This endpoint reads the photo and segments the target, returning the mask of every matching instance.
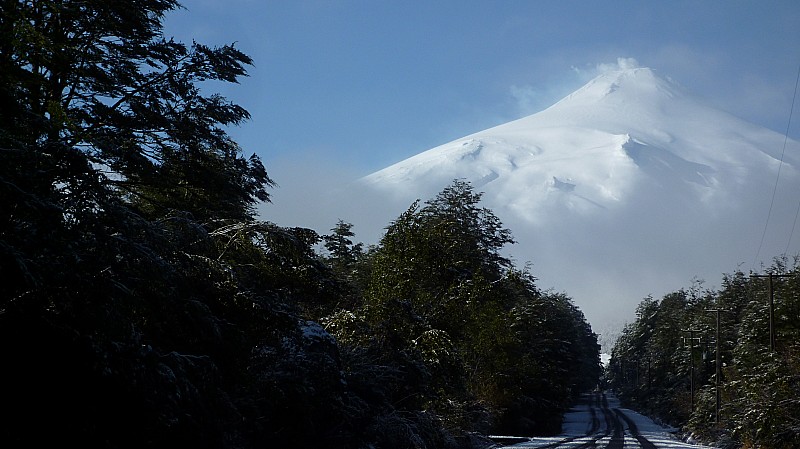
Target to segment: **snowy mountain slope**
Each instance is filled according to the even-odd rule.
[[[647,67],[606,72],[544,111],[454,140],[359,179],[364,193],[398,201],[397,216],[413,199],[429,199],[456,178],[468,179],[477,191],[484,192],[483,202],[511,229],[519,243],[509,250],[513,258],[533,262],[533,271],[542,286],[569,293],[597,328],[630,319],[637,303],[648,294],[657,296],[689,286],[695,280],[704,280],[709,288],[720,281],[723,273],[761,267],[750,262],[767,262],[788,249],[790,256],[799,250],[797,243],[788,245],[800,196],[800,145],[784,136],[708,106],[695,95]],[[762,250],[758,246],[769,213],[769,225]]]
[[[542,112],[464,137],[424,152],[367,176],[362,181],[377,188],[407,197],[426,197],[438,191],[455,178],[465,178],[485,194],[487,203],[509,207],[530,222],[541,222],[541,213],[559,204],[579,213],[618,207],[644,183],[680,191],[706,202],[725,201],[749,188],[748,178],[766,175],[761,181],[772,182],[781,156],[783,136],[704,105],[675,83],[657,76],[651,69],[637,68],[606,73]],[[784,159],[783,176],[798,176],[797,142],[791,142],[792,149]]]

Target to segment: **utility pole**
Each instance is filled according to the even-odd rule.
[[[770,273],[767,275],[752,275],[749,277],[762,278],[769,278],[769,348],[771,353],[775,351],[776,336],[774,320],[774,287],[773,278],[791,277],[794,275],[781,275]]]
[[[695,377],[694,372],[694,356],[693,358],[694,341],[696,340],[700,343],[700,337],[696,337],[694,336],[696,332],[701,332],[697,329],[687,329],[682,332],[689,332],[690,358],[690,383],[691,405],[691,411],[693,414],[695,407],[695,388],[694,381]],[[686,339],[684,336],[684,342]]]
[[[714,312],[716,315],[716,329],[715,336],[716,342],[715,373],[715,403],[716,423],[720,424],[720,414],[721,394],[720,390],[721,368],[721,350],[720,321],[720,317],[721,309],[709,309],[708,312]]]

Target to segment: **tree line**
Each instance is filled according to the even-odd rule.
[[[799,260],[777,257],[764,273],[745,273],[740,270],[724,275],[719,289],[703,289],[701,283],[668,294],[659,300],[648,297],[639,304],[634,321],[626,326],[613,349],[606,375],[609,383],[625,402],[651,415],[691,433],[698,439],[726,448],[743,448],[786,449],[800,447],[800,298]]]
[[[559,432],[562,415],[579,392],[594,387],[601,372],[597,337],[568,295],[539,290],[528,267],[517,268],[500,250],[514,239],[468,183],[457,179],[433,198],[414,203],[387,226],[381,242],[368,248],[355,242],[351,224],[339,220],[326,236],[304,227],[283,227],[258,219],[255,206],[269,201],[273,180],[257,156],[247,156],[225,130],[248,121],[247,111],[219,95],[205,93],[214,82],[236,83],[253,61],[232,45],[212,48],[196,42],[187,45],[162,36],[162,20],[181,5],[173,0],[7,1],[0,3],[0,270],[0,394],[5,417],[0,424],[2,447],[66,444],[113,448],[185,446],[215,448],[294,447],[469,448],[489,446],[488,433],[538,434]]]

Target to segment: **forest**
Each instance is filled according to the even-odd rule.
[[[634,321],[626,326],[613,349],[607,372],[607,382],[628,405],[692,434],[695,439],[724,448],[790,449],[800,447],[800,278],[798,258],[777,257],[762,273],[737,271],[724,275],[719,289],[704,289],[701,283],[665,295],[659,301],[649,296],[639,304]]]
[[[601,374],[597,337],[569,296],[540,289],[528,266],[516,267],[500,250],[515,240],[469,183],[456,179],[434,197],[414,202],[387,226],[380,242],[368,247],[356,242],[352,224],[339,220],[325,236],[305,227],[281,227],[257,217],[256,206],[269,201],[274,181],[256,154],[250,155],[227,134],[230,127],[247,125],[248,111],[210,90],[219,83],[237,83],[254,62],[233,45],[215,47],[177,42],[162,34],[163,17],[181,6],[175,0],[29,0],[0,2],[0,243],[0,408],[0,447],[75,446],[102,448],[187,447],[203,448],[308,447],[349,448],[487,448],[489,434],[537,435],[559,433],[562,415],[579,393],[596,387]],[[744,390],[747,373],[727,374]],[[791,352],[782,338],[778,354]]]

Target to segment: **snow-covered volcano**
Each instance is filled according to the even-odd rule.
[[[430,198],[457,177],[470,181],[477,191],[484,192],[484,205],[494,211],[513,232],[520,244],[510,250],[516,259],[533,262],[533,271],[545,288],[552,287],[573,297],[589,318],[607,320],[616,316],[632,317],[633,306],[647,294],[657,295],[689,286],[696,277],[717,285],[723,273],[750,269],[755,256],[766,262],[786,251],[800,194],[800,144],[776,132],[742,120],[711,107],[673,81],[646,67],[606,72],[544,111],[452,141],[421,153],[362,178],[360,183],[403,202]],[[770,226],[762,250],[758,250],[768,213]],[[769,213],[774,189],[774,208]],[[796,243],[788,251],[798,251]]]
[[[752,182],[772,184],[780,162],[784,139],[782,135],[704,105],[676,83],[658,76],[649,68],[635,68],[603,74],[544,111],[464,137],[424,152],[367,176],[363,181],[375,187],[409,198],[431,196],[457,177],[469,180],[476,189],[485,192],[487,203],[492,207],[509,208],[530,222],[540,224],[553,219],[547,215],[554,208],[564,208],[579,214],[624,207],[631,195],[646,187],[655,187],[681,193],[686,201],[729,203],[752,188]],[[784,159],[783,176],[797,176],[797,142],[793,142]]]

